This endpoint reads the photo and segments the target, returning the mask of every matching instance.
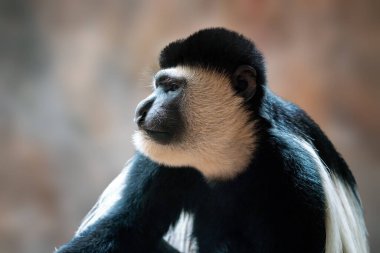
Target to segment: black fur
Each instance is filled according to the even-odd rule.
[[[319,253],[324,252],[325,242],[325,199],[320,176],[311,156],[297,144],[293,136],[300,136],[311,142],[318,151],[321,158],[335,175],[354,188],[355,181],[345,162],[336,151],[331,143],[315,123],[298,107],[277,97],[265,87],[265,76],[262,56],[248,40],[237,34],[220,28],[203,30],[194,34],[187,39],[175,42],[166,47],[161,54],[160,61],[162,69],[179,65],[195,65],[212,68],[230,75],[241,64],[253,66],[258,71],[259,81],[262,87],[255,96],[260,96],[259,102],[253,100],[245,105],[252,113],[252,120],[256,121],[255,128],[257,139],[256,148],[250,163],[246,170],[235,178],[227,181],[207,180],[194,168],[169,168],[155,163],[140,153],[136,153],[132,161],[128,182],[123,198],[108,216],[89,228],[81,235],[62,247],[58,252],[103,252],[178,252],[161,240],[170,225],[174,224],[183,210],[194,214],[194,235],[198,241],[199,253],[251,253],[260,252]]]
[[[266,84],[265,71],[265,67],[263,57],[252,42],[243,36],[223,28],[212,28],[202,30],[195,33],[184,40],[179,40],[171,43],[162,50],[159,61],[161,68],[168,68],[180,65],[195,66],[212,69],[227,74],[231,76],[240,65],[249,65],[256,69],[257,73],[257,84],[262,85]]]

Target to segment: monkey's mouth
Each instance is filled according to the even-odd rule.
[[[151,138],[155,141],[161,144],[168,144],[170,141],[172,136],[169,132],[161,131],[157,130],[147,129],[142,128],[143,131]]]

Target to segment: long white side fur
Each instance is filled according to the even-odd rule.
[[[85,231],[94,224],[99,221],[107,215],[122,197],[122,192],[127,183],[130,162],[127,163],[123,170],[109,185],[103,192],[94,206],[85,217],[75,234],[75,236],[80,236],[81,233]],[[193,215],[183,211],[175,225],[170,227],[164,238],[168,243],[181,252],[188,253],[196,253],[198,249],[196,239],[192,237],[193,221]]]
[[[236,96],[227,76],[210,70],[192,67],[178,67],[160,70],[157,74],[164,72],[168,75],[176,77],[184,77],[187,81],[186,90],[181,102],[181,110],[184,114],[186,133],[181,143],[162,145],[157,143],[151,139],[142,131],[137,131],[134,137],[134,142],[137,149],[158,163],[170,166],[190,166],[197,169],[209,178],[232,178],[247,167],[254,149],[254,123],[249,121],[250,113],[243,108],[243,98]]]
[[[328,172],[326,167],[311,144],[302,139],[295,137],[295,139],[313,158],[318,168],[321,177],[326,199],[326,244],[325,253],[367,253],[369,250],[367,239],[367,234],[363,214],[360,205],[356,199],[353,190],[345,183],[338,178]]]
[[[97,202],[87,215],[86,215],[78,229],[75,234],[75,237],[79,235],[88,228],[92,225],[106,216],[109,212],[116,204],[122,197],[122,192],[127,183],[127,177],[129,170],[130,162],[127,162],[126,166],[124,167],[122,171],[110,184],[105,190],[99,198]]]

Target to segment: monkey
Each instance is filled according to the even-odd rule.
[[[223,28],[207,28],[168,44],[159,55],[159,71],[152,77],[153,93],[138,104],[134,120],[139,128],[133,136],[136,152],[120,174],[107,188],[94,207],[85,218],[72,239],[58,249],[59,253],[89,252],[94,253],[116,252],[195,253],[244,253],[249,252],[322,253],[364,253],[369,252],[362,207],[355,180],[345,161],[319,127],[303,110],[273,93],[267,85],[266,72],[263,55],[251,40],[239,33]]]

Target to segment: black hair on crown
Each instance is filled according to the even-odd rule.
[[[178,40],[167,45],[160,53],[159,63],[161,68],[168,68],[180,65],[191,66],[198,66],[213,69],[220,72],[232,75],[237,68],[241,65],[248,65],[254,68],[257,72],[257,83],[263,86],[266,82],[264,60],[262,55],[256,48],[253,42],[238,33],[222,28],[209,28],[198,31],[185,39]]]

